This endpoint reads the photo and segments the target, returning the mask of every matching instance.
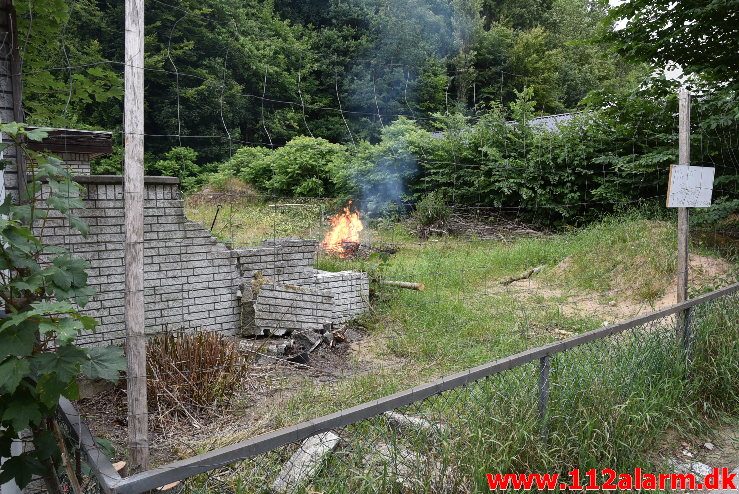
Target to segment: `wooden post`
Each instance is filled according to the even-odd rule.
[[[125,0],[125,61],[124,130],[125,134],[124,173],[125,257],[125,315],[127,368],[128,434],[129,474],[148,469],[149,456],[146,375],[146,346],[144,322],[144,273],[143,268],[144,180],[144,32],[144,0]]]
[[[689,215],[688,208],[682,207],[678,209],[677,279],[677,304],[688,299],[688,266],[689,254],[688,250],[689,242],[689,233],[688,228]],[[681,88],[679,95],[679,165],[690,165],[690,94],[685,88]]]

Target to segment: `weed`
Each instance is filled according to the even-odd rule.
[[[147,374],[148,394],[151,404],[161,412],[188,415],[192,412],[202,412],[215,405],[227,405],[245,381],[249,363],[238,349],[236,342],[229,340],[217,333],[204,331],[192,333],[177,332],[154,336],[147,341]]]

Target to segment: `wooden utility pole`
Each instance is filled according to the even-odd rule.
[[[129,474],[148,469],[149,457],[147,396],[146,383],[146,345],[144,321],[144,271],[143,267],[144,193],[144,0],[125,0],[125,61],[124,130],[125,134],[124,173],[125,257],[125,314],[127,369],[128,433]]]
[[[687,300],[688,296],[688,277],[689,255],[688,249],[689,243],[689,211],[687,207],[678,207],[678,214],[677,277],[677,303]],[[690,95],[686,88],[681,88],[679,92],[679,156],[678,165],[690,165]]]

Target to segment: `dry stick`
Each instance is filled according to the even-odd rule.
[[[385,280],[381,280],[380,284],[388,286],[413,290],[421,291],[425,291],[425,286],[423,283],[409,282],[399,281]]]
[[[516,281],[527,279],[543,270],[545,266],[543,265],[530,269],[516,276],[512,276],[505,279],[500,282],[503,285],[508,285]]]
[[[192,425],[200,430],[201,426],[195,417],[189,412],[185,406],[174,394],[170,392],[166,385],[160,387],[169,395],[192,422]],[[152,371],[157,379],[157,373],[155,369],[152,369]]]
[[[62,463],[71,485],[74,494],[82,494],[83,491],[69,459],[70,457],[59,426],[56,420],[52,420],[52,428],[53,432],[61,451]]]

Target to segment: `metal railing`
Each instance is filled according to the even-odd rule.
[[[324,488],[334,481],[354,492],[379,482],[403,483],[405,490],[448,492],[473,490],[483,471],[494,466],[518,468],[541,464],[537,458],[547,457],[554,465],[577,461],[578,446],[597,439],[582,436],[591,424],[612,431],[636,426],[622,415],[635,403],[648,413],[660,392],[676,394],[693,392],[682,384],[695,378],[712,337],[720,335],[739,338],[739,282],[668,308],[531,349],[368,402],[124,478],[119,475],[99,447],[71,403],[63,399],[59,411],[104,493],[135,494],[263,455],[271,455],[242,468],[243,477],[258,490],[274,482],[273,489],[293,492],[308,480]],[[618,436],[596,448],[605,460],[618,458]],[[331,444],[319,448],[313,437]],[[316,476],[319,462],[325,475]]]

